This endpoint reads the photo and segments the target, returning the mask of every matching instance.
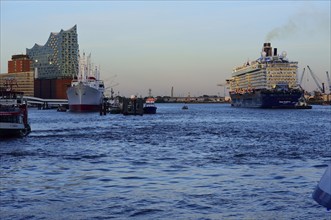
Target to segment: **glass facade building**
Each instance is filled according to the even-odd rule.
[[[49,79],[72,78],[78,74],[78,62],[79,50],[77,29],[77,25],[73,26],[73,27],[66,31],[62,30],[57,33],[51,33],[49,38],[45,45],[40,45],[36,44],[30,49],[26,48],[26,53],[32,61],[32,66],[35,70],[38,79]]]

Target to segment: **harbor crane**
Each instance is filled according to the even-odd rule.
[[[307,66],[307,67],[309,71],[317,86],[323,95],[325,92],[324,85],[322,82],[322,86],[320,85],[315,74],[314,74],[308,65]]]
[[[223,87],[223,93],[224,99],[226,95],[225,92],[226,88],[226,84],[219,83],[218,85],[217,83],[217,86]]]
[[[330,95],[331,93],[331,82],[330,77],[328,71],[326,71],[327,79],[329,91]]]
[[[303,70],[299,83],[300,86],[302,86],[302,83],[305,72],[305,68],[303,68]]]

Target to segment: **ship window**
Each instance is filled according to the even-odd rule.
[[[17,116],[4,116],[6,117],[1,117],[0,120],[0,122],[13,123],[20,123],[20,119],[19,121],[20,118]]]

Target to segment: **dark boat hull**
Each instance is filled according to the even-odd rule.
[[[69,110],[72,112],[96,112],[100,111],[100,105],[84,105],[80,104],[82,105],[69,105]]]
[[[231,100],[231,105],[235,107],[260,108],[297,108],[297,105],[302,94],[301,90],[278,91],[262,90],[257,91],[252,91],[254,92],[239,94],[241,93],[234,93],[230,94]]]
[[[31,131],[31,129],[29,125],[27,126],[23,129],[0,129],[0,138],[7,138],[20,137],[24,137],[28,135]]]
[[[154,107],[152,106],[148,107],[145,107],[143,108],[144,114],[156,114],[157,107],[155,105]]]

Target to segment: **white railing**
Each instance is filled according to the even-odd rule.
[[[46,103],[50,105],[63,105],[68,104],[68,100],[66,99],[44,99],[36,97],[27,96],[23,96],[23,99],[28,101],[26,102],[29,104],[44,104]]]

